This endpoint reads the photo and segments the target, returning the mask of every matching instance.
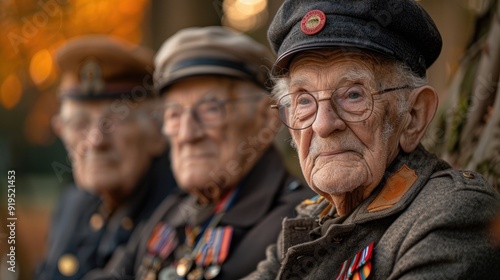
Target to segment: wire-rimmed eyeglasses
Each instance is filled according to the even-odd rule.
[[[271,108],[278,109],[280,117],[284,124],[291,129],[298,130],[304,129],[310,127],[314,122],[316,118],[318,109],[318,102],[330,99],[332,107],[337,115],[346,122],[354,123],[363,121],[369,118],[373,110],[374,103],[373,96],[404,89],[413,88],[408,85],[398,87],[390,88],[375,92],[369,92],[366,88],[359,84],[342,87],[335,89],[330,97],[320,99],[316,99],[311,93],[321,91],[307,92],[296,92],[284,95],[278,101],[277,105],[271,105]]]
[[[175,135],[179,131],[182,116],[185,110],[187,110],[198,124],[205,128],[209,128],[221,126],[226,121],[225,117],[226,111],[225,105],[231,103],[246,101],[256,101],[262,98],[256,94],[255,96],[249,96],[244,98],[220,100],[215,99],[201,100],[190,108],[186,108],[181,105],[176,103],[168,104],[164,107],[164,122],[163,131],[168,135]]]

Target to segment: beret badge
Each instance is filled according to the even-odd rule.
[[[312,10],[307,13],[306,13],[302,19],[301,24],[301,31],[306,34],[308,35],[312,35],[316,34],[322,30],[325,25],[326,21],[326,17],[322,10]]]

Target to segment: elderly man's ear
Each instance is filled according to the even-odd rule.
[[[52,129],[56,136],[58,136],[60,139],[62,136],[62,122],[61,118],[59,114],[57,114],[53,116],[51,120],[51,125]]]
[[[156,119],[150,119],[153,123],[153,128],[154,128],[150,136],[149,143],[150,141],[150,147],[149,147],[152,156],[158,156],[162,153],[167,149],[168,143],[166,138],[162,133],[161,122]]]
[[[275,135],[281,127],[282,123],[279,117],[279,114],[277,110],[275,110],[271,109],[271,105],[273,104],[273,100],[269,97],[265,97],[260,101],[258,111],[260,115],[261,113],[262,118],[261,119],[264,123],[263,127],[270,129]]]
[[[434,89],[428,86],[424,86],[414,90],[410,95],[409,100],[410,104],[410,108],[404,120],[405,126],[400,137],[400,145],[403,150],[408,153],[412,151],[417,147],[427,128],[434,116],[437,109],[438,101],[438,97]]]

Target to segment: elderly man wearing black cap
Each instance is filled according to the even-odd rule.
[[[282,218],[294,215],[295,206],[313,193],[288,174],[277,151],[272,145],[273,139],[281,125],[277,112],[270,110],[271,99],[265,89],[268,71],[273,59],[269,50],[249,37],[222,27],[214,27],[182,29],[166,41],[157,53],[155,60],[155,87],[164,94],[165,109],[163,131],[167,136],[171,146],[171,161],[175,178],[183,192],[167,197],[148,223],[136,247],[129,247],[129,256],[116,261],[114,266],[106,267],[107,276],[94,276],[88,279],[107,279],[111,278],[147,280],[154,279],[238,279],[255,270],[258,262],[265,259],[265,248],[276,240],[280,231]]]
[[[305,179],[318,196],[299,205],[297,217],[284,220],[279,242],[269,248],[266,260],[249,279],[463,279],[499,279],[500,252],[493,249],[487,235],[487,226],[500,204],[499,196],[480,175],[471,171],[458,171],[425,150],[420,141],[435,112],[438,103],[436,91],[425,82],[426,69],[437,59],[441,49],[441,36],[429,15],[413,0],[388,1],[382,0],[295,1],[286,0],[275,17],[268,32],[269,39],[278,57],[273,68],[275,79],[274,96],[282,121],[289,127]]]
[[[148,218],[161,201],[175,186],[166,149],[166,142],[161,133],[161,114],[155,114],[155,96],[152,83],[153,54],[150,50],[101,35],[93,35],[73,39],[58,50],[56,56],[61,76],[59,89],[60,111],[53,121],[55,131],[62,140],[71,160],[74,179],[77,187],[72,186],[63,194],[54,215],[46,256],[37,273],[38,280],[80,279],[92,269],[104,267],[118,247],[125,244],[141,222]]]

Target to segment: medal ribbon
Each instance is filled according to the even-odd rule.
[[[373,253],[374,243],[375,242],[371,242],[367,247],[360,251],[352,258],[344,261],[338,274],[335,280],[344,280],[351,279],[361,280],[366,279],[369,275],[371,271],[371,258]]]
[[[229,226],[227,226],[220,230],[224,231],[222,233],[223,237],[222,238],[222,243],[221,247],[220,254],[218,254],[218,259],[217,264],[222,264],[225,260],[227,258],[233,233],[233,228]]]
[[[224,197],[216,206],[214,210],[214,214],[205,228],[201,233],[199,239],[193,252],[197,267],[207,266],[211,263],[216,263],[218,264],[223,263],[219,260],[225,260],[228,253],[232,232],[232,227],[216,227],[222,217],[235,201],[240,188],[239,187],[226,194]],[[231,231],[225,231],[224,228],[231,228]],[[224,249],[220,250],[222,246]],[[220,256],[221,253],[223,257]]]
[[[158,255],[164,259],[170,255],[170,254],[178,244],[176,231],[166,224],[161,222],[157,224],[152,235],[148,242],[148,255],[154,256]]]

